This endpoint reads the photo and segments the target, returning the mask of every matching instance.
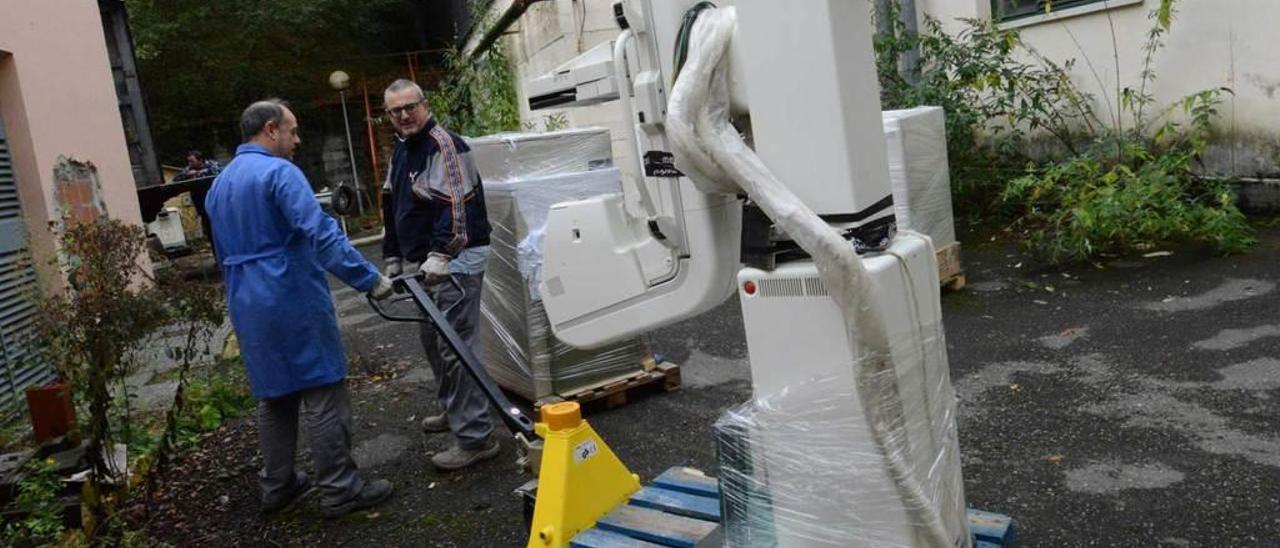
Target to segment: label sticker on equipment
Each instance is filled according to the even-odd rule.
[[[643,157],[645,175],[649,177],[658,177],[671,178],[682,177],[683,173],[678,170],[675,166],[674,156],[671,152],[652,150],[646,152]]]
[[[575,464],[580,464],[600,451],[596,443],[592,440],[587,440],[575,446],[573,453]]]

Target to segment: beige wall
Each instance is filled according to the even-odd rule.
[[[1280,2],[1273,0],[1181,0],[1171,33],[1167,36],[1165,48],[1158,52],[1152,65],[1158,77],[1152,89],[1161,107],[1202,89],[1226,86],[1236,92],[1225,97],[1218,126],[1223,134],[1207,159],[1214,170],[1238,175],[1274,177],[1280,174],[1280,62],[1280,32],[1275,31],[1280,18]],[[1114,110],[1117,80],[1115,51],[1119,52],[1119,83],[1121,87],[1138,85],[1143,59],[1142,47],[1152,23],[1146,17],[1159,1],[1112,0],[1110,9],[1096,10],[1099,5],[1064,11],[1057,17],[1041,17],[1017,27],[1026,42],[1054,61],[1077,58],[1074,82],[1098,98],[1098,112],[1106,118],[1108,100]],[[963,28],[957,17],[990,17],[990,0],[916,0],[918,10],[944,21],[951,32]],[[1097,71],[1096,77],[1084,59],[1089,58]],[[1113,47],[1111,28],[1114,24],[1117,47]]]
[[[59,214],[54,194],[53,167],[59,155],[92,163],[97,169],[108,213],[115,218],[140,224],[138,203],[97,3],[91,0],[4,0],[4,16],[0,18],[0,83],[0,111],[12,150],[24,215],[27,219],[38,264],[45,264],[54,247],[47,226]]]

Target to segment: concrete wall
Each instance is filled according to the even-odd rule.
[[[45,264],[55,248],[47,224],[59,217],[59,205],[54,183],[54,166],[60,156],[94,164],[107,211],[111,217],[140,224],[138,203],[97,2],[86,0],[5,0],[0,25],[0,111],[12,151],[20,198],[30,233],[37,264]]]
[[[1280,177],[1280,70],[1275,52],[1280,51],[1280,34],[1274,29],[1280,18],[1280,3],[1273,0],[1181,0],[1177,5],[1178,12],[1164,49],[1157,53],[1152,66],[1158,77],[1152,90],[1160,107],[1205,88],[1230,87],[1236,94],[1225,96],[1218,125],[1220,134],[1206,161],[1211,171],[1246,177]],[[1097,98],[1099,114],[1108,117],[1108,103],[1115,109],[1117,76],[1115,52],[1119,52],[1119,86],[1138,86],[1144,54],[1142,48],[1152,24],[1147,14],[1159,4],[1158,0],[1115,0],[1066,10],[1053,14],[1005,24],[1020,31],[1024,41],[1055,61],[1077,58],[1073,81]],[[942,20],[951,33],[964,28],[957,18],[990,18],[990,0],[915,0],[918,11]],[[1086,58],[1096,67],[1096,77]],[[1111,37],[1114,26],[1116,48]]]

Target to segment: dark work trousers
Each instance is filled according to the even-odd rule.
[[[359,493],[364,484],[357,474],[357,467],[351,455],[351,410],[345,380],[331,385],[305,390],[276,398],[259,401],[257,409],[263,465],[260,475],[260,485],[264,502],[277,500],[293,486],[295,475],[295,461],[300,409],[302,409],[311,449],[317,484],[321,490],[323,505],[335,505],[344,502]]]
[[[465,366],[430,323],[422,323],[420,338],[437,384],[437,399],[445,413],[447,422],[462,448],[472,450],[483,448],[494,427],[489,414],[489,403],[482,390],[465,370]],[[478,347],[481,294],[483,282],[483,273],[471,275],[454,274],[466,295],[448,281],[428,288],[433,300],[441,310],[454,306],[447,315],[450,324],[460,337],[477,356],[481,352]]]

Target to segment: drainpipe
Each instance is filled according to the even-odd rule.
[[[896,2],[899,8],[899,16],[907,34],[918,35],[918,18],[915,0],[876,0],[875,7],[879,14],[887,13],[892,2]],[[903,53],[899,61],[899,72],[908,82],[915,83],[919,80],[920,53],[918,43],[915,47]],[[887,34],[890,29],[889,24],[880,18],[877,31],[881,34]]]
[[[918,83],[920,75],[920,56],[919,43],[903,54],[900,62],[900,69],[905,79],[913,84]],[[912,35],[918,35],[918,14],[914,0],[900,0],[900,16],[907,32]]]
[[[464,57],[470,60],[474,60],[481,55],[513,24],[518,20],[531,5],[546,0],[510,0],[510,4],[502,10],[493,24],[481,35],[476,37],[475,32],[481,30],[478,24],[472,27],[471,32],[465,42],[465,46],[463,50]],[[485,17],[479,18],[482,22]]]

